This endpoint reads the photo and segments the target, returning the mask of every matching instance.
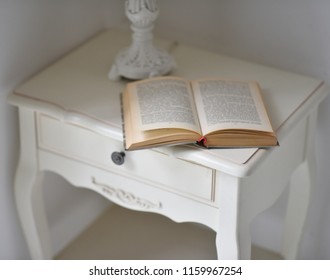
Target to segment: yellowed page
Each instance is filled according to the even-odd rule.
[[[153,129],[177,128],[191,130],[200,133],[200,128],[196,110],[191,90],[190,84],[186,81],[180,78],[170,77],[164,77],[160,78],[154,78],[138,82],[128,84],[128,91],[130,95],[130,101],[132,117],[140,130],[144,131],[155,130]]]
[[[249,82],[228,80],[210,79],[205,79],[203,80],[193,81],[192,86],[200,123],[202,128],[203,136],[216,130],[231,129],[248,129],[264,131],[273,131],[262,99],[260,88],[257,82]]]

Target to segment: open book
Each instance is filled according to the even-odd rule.
[[[175,77],[159,77],[128,83],[122,96],[122,102],[125,142],[125,150],[131,150],[166,145],[194,143],[208,148],[217,147],[266,147],[278,145],[277,139],[270,122],[262,99],[260,87],[257,82],[250,82],[216,79],[205,79],[190,81]]]

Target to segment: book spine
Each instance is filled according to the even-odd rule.
[[[121,91],[120,96],[120,103],[121,113],[122,129],[123,141],[124,149],[127,150],[126,147],[126,136],[125,132],[124,119],[124,113],[123,98],[123,94]]]

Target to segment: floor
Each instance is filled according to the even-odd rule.
[[[161,259],[165,260],[174,259],[202,259],[206,260],[211,259],[216,259],[216,253],[214,244],[215,240],[215,233],[211,230],[203,226],[191,223],[178,224],[161,215],[128,210],[118,206],[112,206],[106,212],[85,231],[64,250],[55,259],[95,259],[99,260],[106,259],[120,260],[128,259],[132,260],[147,259]],[[280,259],[279,255],[253,246],[252,251],[252,259]]]

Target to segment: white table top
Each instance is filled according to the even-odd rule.
[[[57,118],[84,126],[99,133],[122,140],[121,120],[119,96],[125,85],[125,81],[114,82],[109,80],[107,76],[115,56],[120,49],[130,44],[130,34],[113,28],[99,34],[94,38],[56,62],[19,87],[9,97],[9,102],[14,105],[21,106],[52,115]],[[157,40],[158,45],[169,50],[175,58],[178,66],[171,74],[189,79],[212,77],[229,77],[244,80],[257,80],[261,86],[265,102],[273,127],[277,132],[280,144],[287,128],[321,102],[328,92],[323,82],[319,80],[240,60],[216,54],[179,44],[162,40]],[[188,146],[161,147],[156,150],[187,160],[195,162],[238,176],[244,176],[248,174],[267,150],[257,149],[226,149],[206,150]]]

